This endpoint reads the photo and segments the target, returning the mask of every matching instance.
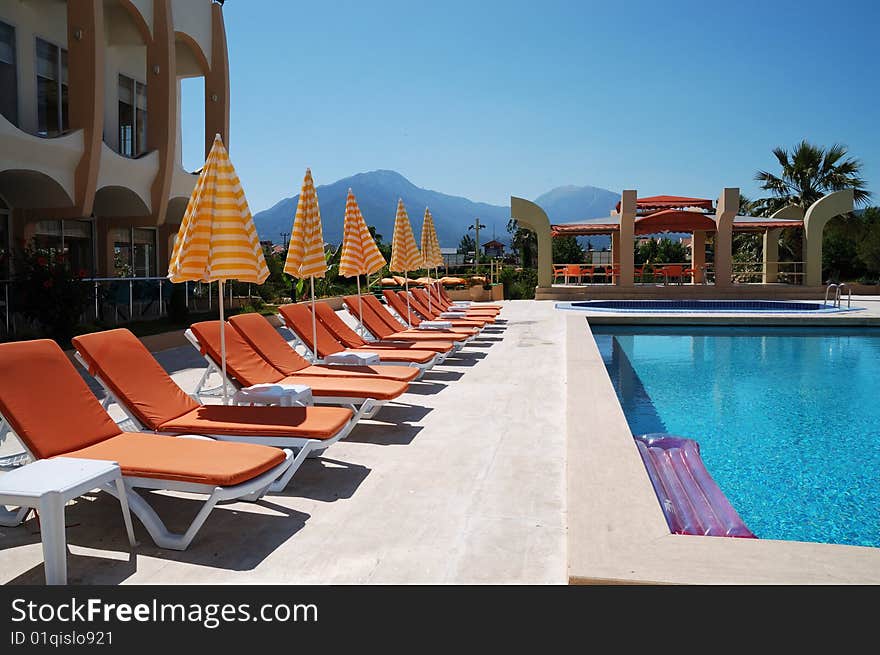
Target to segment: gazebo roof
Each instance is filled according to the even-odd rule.
[[[642,209],[678,209],[688,207],[692,207],[711,210],[713,209],[713,201],[709,199],[704,199],[680,196],[662,195],[639,198],[637,200],[637,210]],[[616,211],[620,212],[620,200],[615,207]]]
[[[642,235],[666,232],[692,232],[696,230],[715,231],[714,215],[696,211],[682,210],[664,210],[644,216],[640,216],[635,219],[635,234]],[[551,226],[553,236],[576,236],[600,234],[607,234],[618,231],[620,226],[620,215],[612,215],[569,223],[555,224]],[[737,232],[762,231],[769,229],[803,226],[803,220],[746,216],[735,216],[732,228]]]

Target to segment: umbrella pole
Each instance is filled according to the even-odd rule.
[[[363,320],[362,303],[360,283],[360,275],[356,276],[357,283],[358,301],[359,317],[358,330],[363,337]]]
[[[314,280],[314,276],[310,276],[311,294],[312,325],[313,339],[313,351],[314,361],[317,362],[318,360],[317,346],[316,325],[315,302]]]
[[[407,300],[407,323],[408,327],[412,328],[411,318],[411,314],[409,297],[408,282],[408,272],[404,272],[407,277],[405,279],[405,292]]]
[[[219,290],[219,312],[220,320],[221,354],[221,370],[222,380],[221,378],[223,401],[223,405],[228,405],[228,396],[226,370],[226,351],[225,330],[224,309],[223,280],[218,280]]]
[[[426,289],[428,292],[428,297],[429,301],[428,304],[429,313],[433,313],[432,306],[432,301],[430,291],[430,283],[426,283]],[[430,268],[427,268],[428,278],[430,281]]]

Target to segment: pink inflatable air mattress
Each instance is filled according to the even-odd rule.
[[[701,459],[699,445],[694,440],[663,434],[648,434],[634,438],[671,531],[677,534],[755,538],[706,469]]]

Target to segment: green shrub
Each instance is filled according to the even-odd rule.
[[[503,286],[505,299],[533,299],[535,296],[535,289],[537,285],[537,270],[528,268],[524,269],[504,268],[497,277]]]
[[[94,300],[94,291],[92,285],[84,280],[88,273],[84,270],[73,271],[64,254],[54,249],[46,249],[30,246],[18,254],[15,270],[14,299],[15,306],[24,316],[37,323],[46,336],[56,340],[63,347],[68,347],[71,337],[75,335],[77,326],[89,302]]]

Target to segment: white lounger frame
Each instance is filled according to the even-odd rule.
[[[400,322],[402,326],[408,329],[418,330],[419,328],[409,325],[405,318],[392,306],[386,303],[383,307],[387,310]],[[463,333],[455,333],[460,336],[467,336],[463,343],[463,344],[467,344],[471,342],[479,336],[482,329],[475,326],[474,327],[478,331],[468,336]],[[429,335],[435,331],[431,330],[420,330]],[[417,313],[415,309],[411,310]],[[422,319],[423,321],[430,319]]]
[[[283,462],[263,473],[245,482],[230,486],[216,486],[172,480],[122,475],[130,510],[137,516],[157,546],[171,550],[183,551],[188,547],[217,503],[225,500],[240,499],[251,501],[257,500],[281,483],[289,480],[295,470],[293,466],[301,454],[294,460],[292,451],[284,448],[285,458]],[[208,497],[185,532],[181,533],[174,533],[170,531],[155,511],[135,489],[183,491],[189,493],[204,494]],[[118,491],[113,483],[97,487],[118,498]],[[19,439],[31,457],[36,459],[26,446],[23,440]],[[25,511],[19,509],[20,521],[24,519]]]
[[[386,360],[382,359],[382,350],[378,348],[375,352],[379,357],[380,361],[380,365],[390,365],[419,368],[421,370],[415,380],[420,380],[426,371],[432,369],[435,365],[443,362],[446,357],[446,353],[435,353],[435,356],[429,361],[424,363],[412,362],[403,362],[395,360]],[[289,344],[294,351],[299,346],[303,348],[303,353],[296,352],[314,364],[326,364],[330,366],[334,364],[327,364],[324,358],[315,359],[313,352],[307,345],[298,332],[292,327],[287,324],[283,315],[279,313],[276,316],[282,325],[293,337],[293,344]],[[363,331],[368,332],[363,325]]]
[[[333,405],[342,405],[350,408],[356,413],[353,419],[355,423],[363,418],[369,419],[374,417],[384,405],[388,403],[388,400],[379,400],[371,398],[331,396],[321,396],[312,394],[314,404]],[[187,329],[184,334],[187,339],[202,355],[208,365],[194,392],[194,397],[201,403],[200,396],[217,388],[222,389],[223,381],[234,391],[240,387],[235,382],[227,373],[225,380],[221,380],[221,386],[205,389],[204,386],[209,376],[214,372],[223,379],[221,367],[216,364],[207,352],[202,353],[202,348],[197,338],[191,329]]]

